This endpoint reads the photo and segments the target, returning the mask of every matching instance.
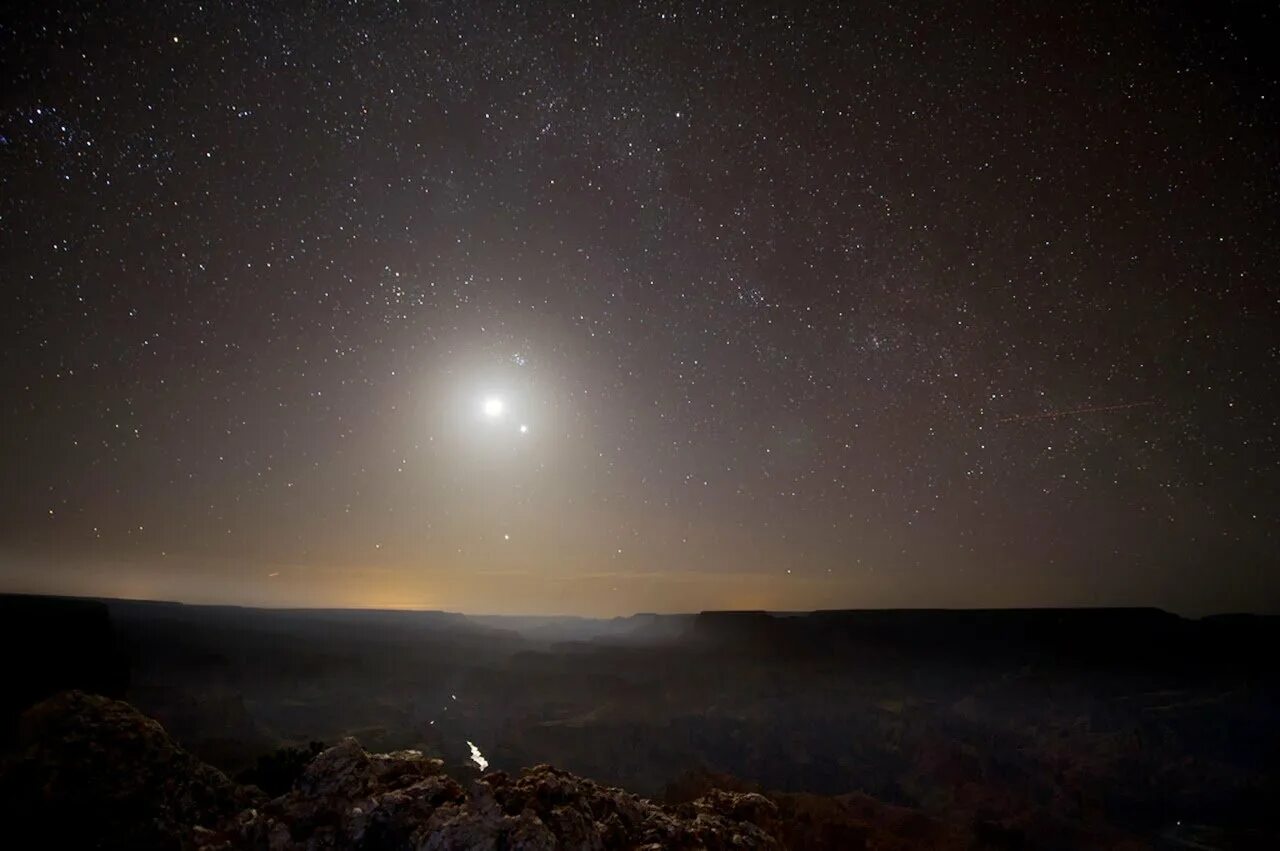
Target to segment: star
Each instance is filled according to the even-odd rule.
[[[860,21],[848,3],[801,15],[689,15],[618,9],[572,24],[462,3],[446,26],[412,4],[380,4],[375,27],[361,5],[335,5],[316,20],[325,34],[295,56],[289,37],[298,20],[287,4],[266,4],[251,27],[228,5],[161,4],[160,29],[140,5],[83,4],[73,27],[49,26],[44,6],[30,3],[7,28],[19,48],[0,117],[7,341],[24,356],[0,359],[0,553],[30,552],[0,583],[70,594],[154,587],[261,603],[231,572],[174,571],[172,560],[253,565],[264,576],[278,563],[350,572],[325,603],[345,605],[370,584],[359,575],[372,556],[380,583],[416,607],[439,588],[441,604],[509,608],[514,590],[484,582],[488,558],[535,578],[539,571],[660,565],[653,601],[675,609],[752,599],[801,607],[1144,601],[1184,611],[1280,601],[1280,571],[1262,569],[1280,538],[1275,245],[1280,199],[1263,176],[1280,173],[1272,61],[1250,55],[1252,4],[1220,4],[1231,35],[1171,51],[1143,25],[1118,31],[1084,7],[1044,32],[1036,15],[1007,21],[1013,34],[1036,33],[1036,62],[1028,62],[1023,38],[995,38],[987,25],[949,7],[904,42],[889,19]],[[521,547],[471,548],[495,527],[558,529],[562,534],[521,537]],[[583,583],[583,613],[626,610],[627,593],[608,597],[608,584]],[[119,32],[152,33],[127,62],[104,61]],[[559,609],[552,591],[519,606]],[[613,19],[606,32],[587,32],[596,17]],[[1238,564],[1234,583],[1213,565]]]

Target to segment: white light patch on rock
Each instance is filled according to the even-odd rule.
[[[487,770],[489,763],[487,759],[482,754],[479,748],[470,741],[466,741],[469,747],[471,752],[470,758],[478,767],[482,772]]]

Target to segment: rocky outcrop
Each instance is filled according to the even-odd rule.
[[[350,737],[314,757],[290,792],[269,801],[256,787],[242,787],[178,747],[159,724],[123,702],[73,691],[43,702],[23,714],[20,747],[0,768],[3,819],[18,847],[228,851],[235,849],[358,849],[362,851],[477,849],[539,851],[543,849],[781,849],[777,806],[763,794],[716,790],[684,804],[665,806],[542,764],[513,777],[501,772],[461,781],[447,774],[442,761],[413,750],[371,755]]]
[[[669,787],[665,805],[541,764],[513,776],[503,773],[451,775],[442,761],[412,750],[369,754],[351,737],[315,755],[287,793],[271,799],[255,787],[240,786],[174,744],[160,724],[122,702],[73,691],[43,702],[23,714],[20,748],[0,765],[0,818],[6,847],[137,849],[141,851],[326,851],[463,851],[637,850],[806,849],[905,851],[916,848],[963,851],[978,849],[1051,847],[1043,838],[1063,833],[985,822],[963,825],[938,820],[910,808],[892,807],[862,794],[828,796],[762,792],[731,777],[696,771]],[[1077,836],[1054,847],[1130,848],[1117,837]]]
[[[411,750],[388,754],[367,754],[354,739],[347,739],[317,756],[290,793],[242,813],[217,829],[198,829],[194,837],[204,851],[241,848],[294,849],[414,849],[418,851],[446,851],[450,849],[701,849],[764,849],[780,847],[770,830],[776,814],[776,807],[761,794],[717,793],[683,807],[665,808],[617,789],[605,787],[542,764],[513,777],[499,771],[473,781],[467,788],[445,773],[441,761]]]
[[[0,818],[14,847],[125,849],[177,849],[189,843],[193,825],[220,822],[256,803],[261,795],[252,788],[239,787],[216,769],[200,761],[173,743],[160,724],[121,701],[73,691],[45,700],[22,715],[16,749],[0,767]],[[39,844],[23,843],[24,836]]]
[[[861,793],[829,796],[799,793],[771,792],[766,797],[776,807],[768,822],[770,831],[783,847],[816,851],[844,851],[848,849],[876,849],[880,851],[906,851],[923,848],[933,851],[972,851],[989,847],[964,827],[932,818],[914,809],[889,805]],[[670,804],[714,798],[727,792],[746,793],[760,791],[753,785],[733,776],[702,770],[688,771],[667,787],[664,799]]]
[[[37,701],[66,690],[77,689],[110,695],[123,694],[129,679],[128,663],[118,643],[119,638],[106,605],[95,600],[0,594],[0,646],[7,649],[3,685],[0,689],[0,750],[10,750],[15,744],[18,719],[23,711]]]

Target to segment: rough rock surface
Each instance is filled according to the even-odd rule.
[[[289,793],[268,801],[256,787],[242,787],[178,747],[159,724],[123,702],[72,691],[40,703],[23,714],[20,746],[0,767],[0,813],[18,847],[226,851],[233,849],[336,849],[438,851],[450,849],[537,851],[544,849],[708,849],[779,849],[776,804],[758,793],[714,791],[687,803],[667,807],[543,764],[514,777],[497,771],[464,786],[444,772],[443,762],[414,751],[370,755],[350,737],[317,755]]]
[[[197,831],[198,846],[207,851],[238,848],[291,849],[411,849],[427,851],[454,849],[503,849],[531,851],[546,849],[763,849],[780,847],[767,828],[777,812],[773,804],[760,794],[717,793],[680,808],[666,808],[617,789],[605,787],[543,764],[527,770],[514,779],[499,771],[474,781],[468,790],[444,773],[442,763],[412,750],[380,755],[366,753],[354,739],[348,739],[316,756],[292,792],[243,813],[215,829]]]
[[[219,822],[254,804],[260,792],[233,784],[225,775],[176,746],[158,722],[144,716],[127,703],[73,690],[46,700],[23,713],[16,750],[0,767],[0,819],[18,833],[13,847],[128,849],[176,849],[188,844],[194,824]],[[24,832],[39,845],[23,844]]]
[[[24,713],[19,749],[0,764],[0,819],[5,824],[4,847],[214,851],[263,850],[442,851],[468,849],[515,851],[641,849],[648,851],[788,849],[907,851],[918,847],[949,851],[1047,847],[1138,848],[1123,837],[1066,835],[1058,831],[1035,833],[1033,825],[947,822],[859,794],[832,796],[761,792],[731,777],[695,772],[669,787],[665,806],[542,764],[514,776],[498,772],[460,782],[446,772],[442,761],[413,750],[371,755],[350,737],[312,758],[290,792],[270,800],[256,787],[242,787],[175,745],[161,726],[123,702],[71,691],[41,703]]]

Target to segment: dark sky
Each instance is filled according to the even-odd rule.
[[[1191,612],[1280,609],[1278,415],[1280,95],[1269,4],[912,2],[818,5],[405,3],[31,3],[0,18],[0,265],[2,289],[0,579],[4,589],[266,604],[431,607],[466,611],[616,613],[699,608],[1140,604]]]

